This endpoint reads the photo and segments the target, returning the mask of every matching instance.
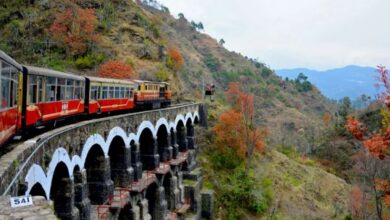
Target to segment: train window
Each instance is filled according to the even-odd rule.
[[[79,81],[75,81],[74,92],[74,97],[72,98],[77,99],[82,99],[83,97],[83,83]]]
[[[74,92],[75,88],[74,84],[75,84],[74,80],[67,79],[66,82],[66,87],[65,98],[66,100],[70,100],[74,98]]]
[[[57,81],[57,87],[56,100],[58,100],[56,101],[65,100],[65,94],[66,84],[66,80],[62,78],[58,78]]]
[[[29,104],[33,104],[37,102],[37,95],[38,89],[37,80],[37,76],[33,75],[29,75],[28,78],[28,85],[29,83],[28,92],[28,98]]]
[[[119,93],[120,98],[125,98],[125,88],[124,87],[120,87],[120,95]]]
[[[108,87],[104,86],[106,87],[103,87],[102,92],[102,99],[107,99],[108,97],[108,89],[109,91]]]
[[[113,86],[109,87],[109,91],[108,96],[109,99],[116,98],[114,97],[115,87],[111,87]]]
[[[138,89],[140,92],[141,88],[141,85],[138,85]]]
[[[121,98],[120,95],[120,87],[115,87],[115,97],[113,98]]]
[[[101,87],[93,86],[91,88],[91,95],[90,93],[91,100],[98,100],[99,98],[99,88]]]
[[[44,99],[48,102],[52,102],[55,101],[56,94],[56,81],[57,79],[53,77],[48,77],[46,81],[46,90],[45,95],[46,93],[46,99]]]
[[[3,62],[2,64],[1,75],[1,101],[0,105],[1,109],[8,108],[10,105],[10,77],[9,79],[10,73],[10,66],[7,64]]]
[[[44,102],[43,92],[44,88],[44,78],[40,76],[38,78],[37,76],[38,92],[38,103]]]

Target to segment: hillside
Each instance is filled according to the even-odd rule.
[[[82,74],[95,75],[101,63],[112,59],[121,60],[131,65],[141,79],[166,80],[172,82],[175,92],[174,97],[178,100],[199,100],[201,96],[201,85],[203,80],[207,83],[215,83],[217,87],[217,96],[223,94],[229,82],[240,80],[247,83],[249,88],[256,96],[256,106],[259,123],[270,128],[272,134],[278,134],[285,124],[293,124],[296,129],[320,126],[318,120],[324,112],[333,110],[328,101],[315,89],[307,93],[298,92],[290,83],[285,83],[270,70],[266,65],[255,61],[235,52],[228,51],[214,39],[206,34],[198,32],[183,16],[178,19],[173,18],[166,9],[162,11],[133,1],[115,2],[104,0],[84,1],[77,6],[82,8],[91,7],[95,9],[98,22],[96,30],[100,36],[100,41],[96,43],[90,43],[87,51],[83,54],[73,56],[68,53],[68,47],[55,40],[49,30],[56,16],[64,10],[64,1],[36,1],[32,3],[24,3],[24,1],[14,1],[7,3],[3,3],[0,13],[0,48],[20,62],[62,70],[66,70]],[[171,48],[179,50],[184,59],[184,64],[181,69],[177,71],[168,64],[169,52]]]
[[[274,199],[270,207],[271,211],[269,212],[267,217],[273,217],[277,219],[343,219],[348,213],[348,206],[350,187],[345,181],[316,167],[297,162],[276,151],[270,151],[258,161],[256,169],[256,178],[260,181],[265,178],[271,179],[273,188]],[[305,162],[308,164],[311,162]]]
[[[310,153],[313,137],[321,133],[323,126],[322,116],[326,112],[333,113],[336,108],[314,87],[306,91],[300,91],[293,82],[283,80],[264,64],[233,51],[229,51],[210,36],[195,29],[184,15],[177,19],[170,15],[167,8],[156,8],[134,1],[89,0],[85,1],[66,1],[54,0],[27,1],[0,2],[0,48],[21,63],[46,67],[80,74],[97,75],[101,65],[110,60],[118,60],[132,67],[135,73],[132,77],[150,80],[169,81],[172,85],[174,101],[202,101],[202,83],[215,83],[217,90],[213,102],[206,100],[209,105],[209,121],[211,126],[215,123],[221,112],[227,108],[224,94],[229,82],[240,81],[248,91],[255,95],[256,123],[268,130],[267,148],[272,149],[284,145],[306,148],[303,153]],[[291,214],[290,209],[299,210],[301,206],[305,208],[307,215],[296,215],[298,219],[302,217],[314,217],[317,211],[324,218],[332,216],[331,199],[336,198],[335,191],[349,188],[343,181],[317,168],[308,167],[289,160],[272,150],[266,157],[258,162],[259,170],[265,169],[278,187],[275,193],[287,193],[285,198],[278,198],[274,201],[278,211],[287,215]],[[68,7],[74,10],[93,9],[97,19],[95,31],[98,36],[96,41],[87,43],[85,52],[73,54],[68,43],[64,43],[53,37],[52,28],[53,23]],[[284,185],[282,175],[290,175],[299,180],[299,186]],[[319,191],[315,182],[317,180],[324,180],[321,184],[330,186],[336,184],[334,189]],[[208,143],[198,143],[203,146]],[[288,173],[276,172],[282,170]]]
[[[351,99],[355,99],[364,94],[373,98],[378,94],[378,90],[374,86],[377,82],[376,73],[376,69],[371,67],[351,66],[350,66],[322,71],[318,71],[304,68],[288,69],[284,69],[276,70],[276,73],[283,78],[287,77],[291,79],[295,79],[300,72],[308,76],[309,81],[316,85],[322,93],[328,98],[338,100],[343,98],[347,96],[351,98]],[[331,84],[327,82],[332,82]]]

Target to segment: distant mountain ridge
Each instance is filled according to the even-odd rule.
[[[379,93],[378,89],[373,85],[377,84],[377,76],[376,69],[372,67],[366,67],[354,65],[350,65],[341,68],[337,68],[323,71],[312,70],[307,68],[281,69],[275,71],[278,75],[284,78],[295,79],[299,73],[303,73],[304,75],[308,76],[308,80],[318,87],[321,92],[328,98],[337,100],[347,96],[353,99],[355,99],[363,94],[373,97]]]

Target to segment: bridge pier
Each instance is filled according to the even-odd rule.
[[[160,161],[160,157],[158,153],[158,151],[157,138],[153,136],[153,133],[148,129],[144,129],[140,136],[139,140],[140,144],[141,161],[143,166],[143,170],[153,170],[158,167]]]
[[[195,131],[193,123],[192,124],[189,120],[186,125],[187,131],[187,135],[188,149],[193,150],[195,150],[196,147],[195,142]]]
[[[167,129],[165,126],[161,126],[158,130],[157,133],[157,137],[158,153],[160,157],[160,162],[163,162],[168,161],[172,159],[172,147],[170,143],[171,141],[170,134],[169,134]]]
[[[81,170],[74,171],[74,177],[75,205],[79,211],[80,220],[89,220],[90,218],[90,214],[91,208],[90,201],[88,197],[88,189],[87,178],[87,174],[85,169]]]
[[[186,136],[186,127],[181,123],[179,123],[177,129],[177,135],[176,133],[177,138],[177,142],[179,146],[179,151],[182,152],[186,152],[188,149],[188,142]]]
[[[178,155],[179,151],[179,145],[177,143],[177,132],[172,129],[174,128],[172,128],[170,133],[170,137],[171,141],[170,140],[170,145],[172,148],[172,159],[176,159]]]
[[[62,178],[59,183],[60,184],[61,184],[58,191],[53,193],[54,204],[54,208],[56,213],[61,219],[66,220],[76,220],[80,219],[79,212],[79,211],[75,206],[75,202],[74,198],[75,194],[73,180],[69,178]]]
[[[136,143],[132,142],[131,145],[131,165],[133,169],[134,174],[133,175],[133,181],[137,181],[142,178],[142,173],[143,173],[141,160],[140,157],[140,145]]]
[[[109,196],[113,194],[113,188],[114,190],[113,182],[111,179],[110,165],[110,161],[109,157],[105,157],[103,155],[86,164],[87,176],[88,185],[89,193],[89,197],[92,204],[97,205],[105,203],[108,199]]]
[[[110,159],[111,175],[111,179],[113,180],[115,187],[125,187],[129,185],[133,181],[134,171],[131,165],[131,148],[126,148],[125,144],[121,138],[115,137],[111,144],[109,153]]]

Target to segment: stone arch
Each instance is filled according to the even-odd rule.
[[[199,116],[198,116],[194,114],[194,121],[193,119],[194,123],[195,124],[197,124],[195,125],[199,124],[200,120],[199,122]]]
[[[191,120],[191,124],[193,121],[193,116],[191,112],[188,112],[185,117],[185,124],[189,123],[188,122],[188,120]]]
[[[108,149],[107,150],[107,155],[112,145],[112,141],[118,137],[122,139],[125,147],[127,148],[131,147],[129,145],[129,139],[125,131],[120,127],[113,127],[115,128],[111,129],[109,135],[107,137],[106,141]]]
[[[152,134],[152,136],[156,136],[154,135],[155,133],[155,129],[153,125],[150,121],[143,121],[138,127],[136,137],[136,141],[140,142],[140,137],[142,133],[143,133],[145,129],[149,129]]]
[[[47,200],[48,198],[46,197],[46,193],[43,187],[40,183],[36,183],[31,189],[30,191],[30,195],[35,196],[44,196]]]
[[[54,203],[54,208],[56,215],[63,219],[70,219],[74,216],[78,216],[79,213],[77,208],[74,207],[74,194],[73,181],[70,177],[69,173],[68,168],[64,162],[59,162],[54,170],[50,192],[50,198]]]
[[[26,195],[29,195],[31,190],[34,185],[38,183],[41,185],[45,192],[46,198],[50,198],[50,193],[49,195],[50,190],[51,182],[49,182],[47,177],[45,173],[42,168],[38,165],[37,164],[33,164],[29,170],[26,176],[25,180],[28,184],[28,188],[26,191]]]
[[[183,120],[179,120],[176,126],[176,139],[179,149],[180,152],[186,152],[188,148],[187,143],[186,135],[186,131],[185,127],[184,122]]]
[[[97,134],[93,134],[95,135],[90,136],[87,140],[83,147],[81,154],[81,159],[80,159],[82,163],[80,167],[80,168],[84,168],[87,158],[88,154],[89,155],[91,148],[95,147],[99,147],[103,153],[104,157],[108,157],[108,152],[109,151],[105,150],[106,143],[101,135]]]
[[[141,159],[141,162],[143,166],[143,170],[153,170],[158,166],[159,160],[159,156],[157,153],[157,145],[155,137],[153,134],[153,130],[150,129],[150,128],[146,128],[140,133],[139,138],[139,143]]]
[[[106,157],[101,147],[97,143],[89,148],[88,154],[86,156],[85,162],[84,166],[86,170],[89,195],[92,204],[103,204],[107,200],[109,195],[113,192],[113,183],[111,179],[110,169],[109,164],[108,157]]]
[[[113,180],[115,188],[116,187],[125,187],[129,184],[130,180],[130,174],[127,173],[128,166],[130,166],[130,156],[127,150],[125,142],[122,136],[116,136],[111,138],[109,148],[108,154],[110,158],[111,178]]]
[[[188,118],[190,119],[187,119],[186,124],[186,130],[187,128],[186,132],[186,135],[189,136],[194,136],[194,128],[193,124],[192,119]]]
[[[166,125],[162,125],[158,127],[157,132],[157,139],[158,153],[160,158],[160,162],[162,162],[170,160],[172,157],[172,148],[170,145],[170,137],[169,133],[168,128]]]
[[[170,126],[168,122],[165,118],[160,118],[157,122],[155,127],[155,131],[154,136],[157,136],[158,130],[159,130],[161,126],[165,126],[166,129],[169,130]]]

